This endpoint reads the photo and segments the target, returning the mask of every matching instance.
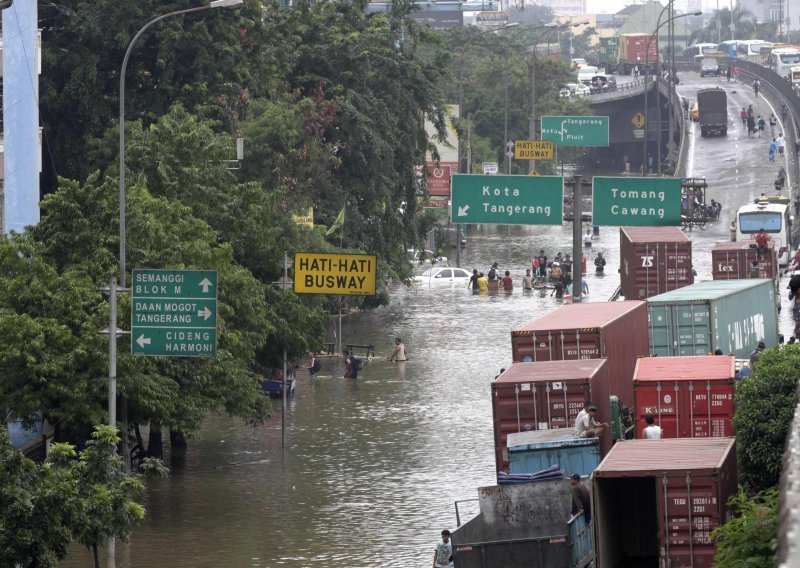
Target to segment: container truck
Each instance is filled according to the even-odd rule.
[[[638,361],[634,377],[636,436],[643,439],[643,430],[647,425],[644,417],[648,414],[653,415],[656,424],[662,428],[662,438],[724,437],[733,435],[732,420],[735,408],[735,359],[731,356],[706,356],[702,357],[655,357],[643,358]]]
[[[759,256],[755,242],[727,242],[717,243],[712,250],[712,275],[715,280],[747,279],[756,277],[770,279],[774,282],[776,302],[780,303],[780,275],[778,254],[773,241],[770,241],[768,246],[769,250],[767,254]]]
[[[508,434],[507,441],[510,474],[536,473],[556,465],[566,472],[589,476],[600,462],[600,452],[597,438],[582,438],[575,435],[572,428],[562,428],[558,429],[526,431]]]
[[[581,513],[571,516],[571,495],[570,482],[564,479],[520,484],[483,487],[478,489],[479,514],[452,533],[455,568],[496,568],[503,567],[582,568],[592,563],[592,524],[587,526]],[[588,480],[582,480],[584,484],[590,487]]]
[[[619,59],[619,37],[615,36],[613,37],[602,37],[599,39],[598,54],[598,67],[606,69],[606,73],[611,74],[617,70]]]
[[[645,566],[711,568],[716,547],[711,534],[714,528],[723,524],[733,515],[727,501],[737,490],[735,438],[690,438],[688,439],[632,440],[616,444],[593,473],[592,509],[594,530],[596,568],[616,568],[622,566]]]
[[[720,348],[725,355],[732,354],[741,359],[748,359],[761,340],[770,348],[778,343],[777,311],[773,281],[765,279],[748,279],[744,280],[715,280],[701,282],[649,298],[648,303],[648,331],[651,354],[659,356],[683,356],[706,355]]]
[[[598,407],[598,422],[611,422],[610,394],[617,395],[622,404],[633,405],[633,389],[631,377],[624,381],[609,373],[610,366],[604,358],[588,360],[548,361],[536,363],[512,363],[491,385],[496,467],[497,471],[508,471],[507,436],[511,434],[536,430],[567,429],[568,433],[573,431],[576,418],[586,401],[591,401]],[[600,438],[601,453],[605,453],[612,445],[611,429],[605,428]]]
[[[692,265],[692,243],[678,227],[620,227],[620,265],[621,293],[627,300],[640,300],[692,284],[694,280]]]
[[[657,34],[653,35],[646,33],[628,33],[619,35],[619,58],[617,66],[617,70],[622,74],[629,75],[634,67],[638,66],[639,72],[643,74],[648,70],[652,73],[657,73],[659,56],[658,55],[658,41]]]
[[[701,136],[705,137],[711,134],[718,134],[722,136],[727,136],[727,130],[728,119],[727,110],[727,99],[725,91],[718,87],[711,89],[702,89],[697,92],[697,102],[699,109],[699,120],[701,131]]]

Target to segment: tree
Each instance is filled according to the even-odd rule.
[[[767,490],[750,497],[740,486],[738,494],[731,497],[728,504],[736,511],[735,516],[724,524],[715,528],[711,535],[718,542],[713,564],[717,568],[772,568],[776,566],[777,558],[778,508],[778,492],[775,488]]]
[[[800,348],[788,345],[781,349],[775,348],[764,351],[755,367],[754,374],[737,384],[736,395],[736,412],[733,419],[737,440],[737,451],[739,462],[739,479],[748,490],[753,492],[777,486],[780,475],[787,433],[798,402],[797,391],[797,378],[800,367]]]

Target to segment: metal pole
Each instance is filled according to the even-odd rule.
[[[505,93],[504,126],[504,138],[506,146],[506,150],[504,154],[506,161],[506,173],[510,175],[511,160],[508,156],[508,143],[510,142],[508,136],[508,82],[506,73],[504,72]]]
[[[285,448],[285,433],[287,401],[287,386],[288,382],[287,361],[287,353],[284,347],[283,356],[283,368],[282,399],[282,448]],[[285,250],[284,255],[284,263],[283,290],[286,291],[288,284],[288,260],[287,253]]]
[[[573,259],[572,270],[573,280],[572,299],[573,303],[581,303],[582,281],[582,267],[581,263],[582,253],[582,189],[581,185],[582,179],[581,175],[575,175],[573,178],[574,182],[573,209],[573,240],[572,247]]]
[[[111,276],[109,287],[109,350],[108,405],[108,425],[116,429],[117,425],[116,400],[117,402],[117,339],[116,335],[117,325],[117,279]],[[107,568],[114,568],[115,564],[115,537],[112,536],[107,539],[106,547],[107,563]]]
[[[716,43],[720,44],[721,42],[721,21],[720,17],[719,0],[717,0],[716,3],[716,9],[717,13],[716,16],[717,22],[718,42]]]
[[[529,124],[529,140],[536,140],[536,133],[535,122],[536,118],[535,107],[536,98],[535,87],[535,64],[536,60],[535,45],[531,60],[531,110]],[[529,162],[529,174],[535,171],[536,165],[535,160],[531,159]]]

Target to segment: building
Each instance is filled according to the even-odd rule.
[[[2,152],[0,156],[0,211],[1,229],[5,234],[11,231],[22,232],[26,226],[36,224],[39,220],[40,181],[42,149],[38,107],[38,78],[41,72],[41,35],[38,29],[37,3],[29,1],[16,1],[2,12],[2,101]]]

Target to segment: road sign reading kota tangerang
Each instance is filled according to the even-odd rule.
[[[515,152],[514,158],[525,160],[539,160],[541,161],[554,159],[554,144],[552,141],[540,140],[516,140],[514,148]]]
[[[660,226],[679,225],[681,221],[681,180],[669,178],[629,177],[593,177],[593,207],[592,220],[595,225],[626,226]]]
[[[559,176],[468,175],[459,174],[453,176],[452,183],[451,210],[451,222],[458,223],[514,224],[537,225],[558,225],[562,223],[563,209],[563,178]]]
[[[294,278],[294,292],[312,294],[363,295],[374,295],[376,291],[376,255],[316,253],[295,253],[294,264],[295,273]]]
[[[131,349],[133,354],[177,356],[212,356],[216,354],[217,290],[217,272],[206,270],[180,270],[134,269],[132,275]]]
[[[542,116],[541,121],[541,140],[549,140],[560,146],[581,146],[604,147],[609,146],[609,117],[603,116]]]

